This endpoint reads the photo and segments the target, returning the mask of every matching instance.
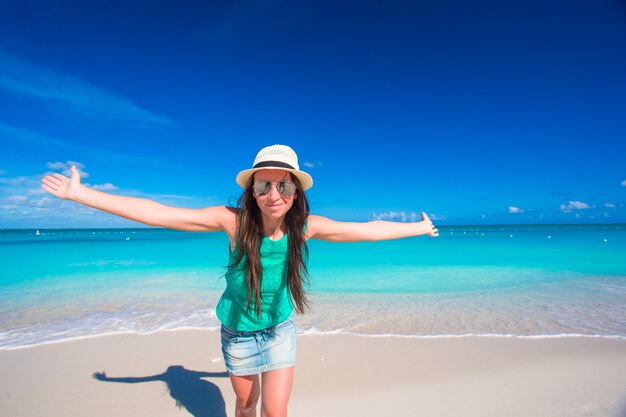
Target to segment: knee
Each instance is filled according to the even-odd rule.
[[[262,417],[287,417],[287,404],[276,404],[278,403],[271,404],[267,404],[265,401],[262,405]]]
[[[253,393],[245,398],[237,398],[236,403],[236,416],[241,417],[256,416],[256,408],[259,398],[259,393]]]
[[[240,417],[249,417],[256,416],[256,405],[258,398],[256,399],[249,399],[247,403],[245,404],[237,400],[237,404],[235,406],[235,416]]]

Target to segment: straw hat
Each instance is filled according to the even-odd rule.
[[[298,159],[297,155],[289,146],[283,145],[273,145],[261,149],[256,156],[252,168],[239,172],[236,178],[236,183],[244,189],[250,184],[250,180],[254,173],[261,169],[275,169],[287,171],[298,178],[303,190],[311,188],[313,184],[313,180],[311,176],[305,172],[299,170]]]

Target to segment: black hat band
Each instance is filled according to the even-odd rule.
[[[296,170],[294,167],[286,163],[278,161],[264,161],[256,164],[252,167],[253,169],[257,168],[266,167],[277,167],[286,168],[294,170]]]

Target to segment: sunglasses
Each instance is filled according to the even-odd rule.
[[[282,196],[287,197],[293,196],[295,193],[297,188],[294,182],[288,181],[277,181],[276,184],[277,190]],[[263,196],[267,194],[271,191],[272,185],[271,181],[264,180],[262,181],[258,181],[254,183],[253,188],[254,192],[259,196]]]

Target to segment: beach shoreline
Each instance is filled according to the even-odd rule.
[[[565,337],[527,338],[500,336],[428,337],[363,336],[350,334],[299,334],[294,387],[289,409],[292,416],[346,415],[351,416],[410,415],[471,416],[623,416],[626,410],[626,340],[619,338],[569,336]],[[3,414],[14,417],[99,415],[165,416],[176,415],[233,416],[234,397],[221,356],[219,333],[215,330],[193,330],[185,329],[143,334],[116,334],[0,351],[0,367],[3,371],[0,405]]]

